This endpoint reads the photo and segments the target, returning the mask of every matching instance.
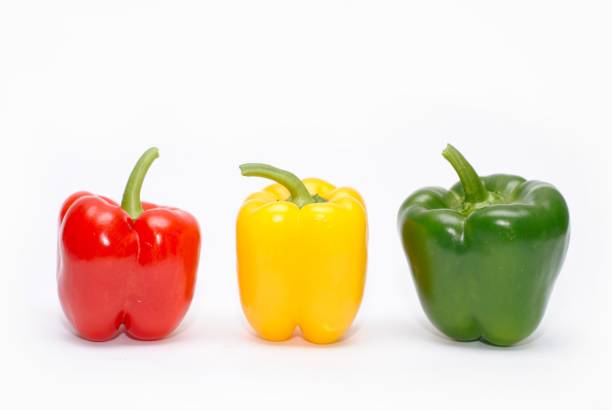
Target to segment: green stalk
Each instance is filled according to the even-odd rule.
[[[483,202],[489,200],[489,193],[486,189],[482,181],[474,169],[461,153],[456,148],[449,144],[443,152],[444,157],[451,164],[457,173],[463,187],[466,202],[474,204]]]
[[[306,205],[317,202],[317,201],[309,192],[305,185],[297,176],[292,173],[266,164],[254,163],[240,164],[240,169],[243,176],[252,176],[261,177],[273,180],[287,188],[291,194],[290,201],[294,203],[300,208]]]
[[[134,221],[142,214],[143,210],[140,195],[144,179],[153,161],[159,157],[159,152],[157,148],[154,147],[147,150],[140,158],[134,167],[130,175],[125,188],[121,204],[122,210],[123,208]]]

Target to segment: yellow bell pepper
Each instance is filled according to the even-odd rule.
[[[248,197],[239,212],[236,231],[238,276],[242,306],[249,323],[262,338],[271,341],[283,341],[291,338],[298,327],[306,340],[319,344],[333,343],[341,339],[351,325],[359,309],[364,289],[367,258],[367,220],[364,203],[360,195],[352,188],[338,188],[320,179],[306,179],[302,181],[291,173],[263,164],[245,164],[240,167],[243,175],[264,177],[279,182]]]

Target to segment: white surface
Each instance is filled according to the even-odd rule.
[[[109,1],[5,1],[0,4],[0,171],[2,175],[0,309],[2,316],[0,407],[123,408],[324,408],[582,408],[609,409],[612,357],[610,251],[612,245],[610,139],[612,128],[612,26],[606,1],[425,2],[351,1],[248,1]],[[542,326],[530,341],[511,350],[451,342],[432,330],[420,308],[394,223],[399,203],[416,188],[428,185],[450,186],[457,178],[439,154],[447,141],[459,146],[482,174],[501,172],[554,182],[570,203],[573,227],[571,247]],[[234,221],[242,199],[266,182],[240,177],[237,165],[249,161],[267,162],[290,169],[302,176],[318,176],[340,185],[352,185],[366,197],[370,219],[370,259],[364,303],[350,338],[334,347],[315,347],[298,340],[276,346],[253,337],[240,312],[235,270]],[[173,337],[158,343],[140,343],[122,337],[105,344],[91,344],[73,336],[65,324],[55,291],[56,214],[63,199],[74,191],[84,189],[118,198],[135,159],[152,144],[162,150],[145,183],[143,198],[184,208],[198,217],[203,230],[203,252],[194,302],[185,322]]]

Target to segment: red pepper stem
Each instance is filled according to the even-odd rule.
[[[473,204],[484,202],[489,198],[489,194],[480,178],[474,169],[461,153],[453,146],[449,144],[443,152],[444,158],[448,160],[459,176],[464,192],[466,202]]]
[[[289,191],[291,196],[290,201],[294,203],[300,208],[304,206],[315,202],[315,200],[310,193],[302,181],[295,175],[290,172],[265,164],[256,163],[240,164],[240,169],[243,176],[254,176],[261,177],[273,180],[286,187]]]
[[[142,214],[143,210],[140,195],[144,179],[153,161],[159,157],[159,152],[157,148],[154,147],[149,149],[143,154],[135,165],[130,175],[125,188],[121,204],[122,209],[126,211],[133,220],[136,220]]]

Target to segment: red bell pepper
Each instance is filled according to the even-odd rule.
[[[187,311],[193,296],[200,249],[200,234],[197,220],[189,213],[173,208],[158,206],[140,201],[140,192],[144,178],[151,164],[158,156],[158,149],[152,148],[144,153],[133,169],[125,189],[121,206],[107,198],[84,192],[73,193],[63,204],[59,219],[58,282],[59,298],[68,319],[80,337],[94,341],[106,341],[118,335],[122,327],[129,336],[143,340],[161,339],[171,333],[179,324]]]

